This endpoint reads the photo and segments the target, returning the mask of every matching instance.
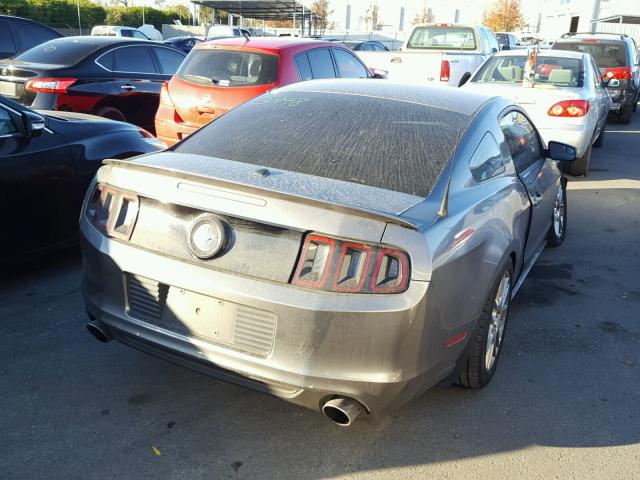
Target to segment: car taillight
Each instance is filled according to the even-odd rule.
[[[405,291],[408,287],[410,272],[409,258],[405,252],[395,249],[356,242],[346,241],[315,234],[308,234],[305,240],[301,256],[292,281],[296,285],[326,291],[356,293],[399,293]]]
[[[105,233],[110,236],[127,240],[130,238],[137,218],[139,207],[139,200],[137,196],[133,194],[121,191],[99,184],[97,184],[89,197],[85,212],[86,216],[92,224]]]
[[[26,83],[25,90],[30,91],[48,93],[66,93],[68,88],[77,82],[77,78],[36,78],[30,80]]]
[[[447,60],[442,60],[441,63],[440,77],[440,81],[443,81],[448,82],[450,77],[450,62]]]
[[[585,100],[564,100],[566,101],[561,101],[553,105],[548,111],[548,116],[559,117],[580,117],[584,116],[588,113],[590,106],[589,102]]]
[[[604,78],[609,79],[615,78],[618,79],[632,79],[632,71],[631,67],[618,67],[614,68],[607,68],[603,75]]]
[[[160,103],[166,106],[173,107],[173,103],[169,93],[168,86],[168,82],[164,82],[161,87],[160,96]]]

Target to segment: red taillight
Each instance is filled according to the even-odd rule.
[[[355,293],[399,293],[407,289],[409,281],[409,259],[406,253],[398,250],[336,239],[315,234],[311,234],[306,236],[301,256],[292,283],[296,285],[327,291]]]
[[[168,86],[168,82],[164,82],[161,87],[160,96],[160,103],[166,106],[173,107],[173,103],[169,93]]]
[[[607,68],[603,75],[604,78],[609,79],[615,78],[618,79],[632,79],[632,67],[617,67],[615,68]]]
[[[580,117],[584,116],[588,113],[590,106],[589,102],[585,100],[564,100],[566,101],[561,101],[553,105],[548,111],[548,116],[561,117]]]
[[[440,81],[443,81],[448,82],[450,77],[450,62],[447,60],[442,60],[441,62]]]
[[[66,93],[68,88],[77,82],[77,78],[35,78],[30,80],[26,84],[25,89],[29,91],[48,93]]]
[[[127,240],[130,238],[137,218],[139,207],[139,200],[136,195],[124,192],[97,184],[88,199],[85,212],[86,216],[96,227],[110,236]]]

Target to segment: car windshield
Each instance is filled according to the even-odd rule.
[[[556,42],[553,48],[555,49],[573,51],[591,54],[599,68],[613,68],[627,66],[627,56],[624,42],[608,41],[595,40],[592,42]]]
[[[203,155],[377,187],[424,197],[430,192],[456,146],[459,132],[464,131],[470,120],[469,116],[448,110],[411,102],[393,100],[377,97],[319,92],[274,92],[256,98],[234,109],[205,126],[174,147],[174,152]]]
[[[63,38],[51,40],[30,49],[16,56],[13,60],[27,62],[48,64],[67,65],[73,65],[86,57],[88,53],[98,47],[92,42],[86,42],[81,38]]]
[[[278,71],[278,57],[273,55],[234,50],[212,49],[201,49],[192,51],[182,64],[176,75],[180,78],[189,82],[202,85],[212,85],[228,87],[266,85],[276,82]]]
[[[583,82],[582,59],[542,56],[538,56],[534,69],[534,75],[533,80],[536,85],[553,85],[559,87],[581,87]],[[482,83],[521,84],[523,80],[527,59],[526,55],[520,56],[495,56],[485,63],[478,73],[474,77],[473,82]]]
[[[430,26],[418,27],[413,31],[406,48],[421,49],[458,50],[475,50],[477,46],[475,33],[472,28],[464,27]]]

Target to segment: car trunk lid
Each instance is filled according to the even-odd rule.
[[[17,101],[27,106],[31,105],[35,97],[35,93],[27,91],[25,88],[27,82],[33,78],[45,76],[50,71],[64,67],[63,65],[26,62],[17,61],[13,60],[0,63],[0,94]]]

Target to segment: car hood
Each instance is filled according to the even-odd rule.
[[[253,189],[270,191],[339,207],[346,207],[396,217],[424,200],[422,197],[365,185],[288,171],[263,168],[257,165],[205,156],[166,151],[141,157],[130,163],[127,168],[133,168],[137,165],[144,167],[168,171],[180,176],[205,178],[215,182],[239,184]]]

